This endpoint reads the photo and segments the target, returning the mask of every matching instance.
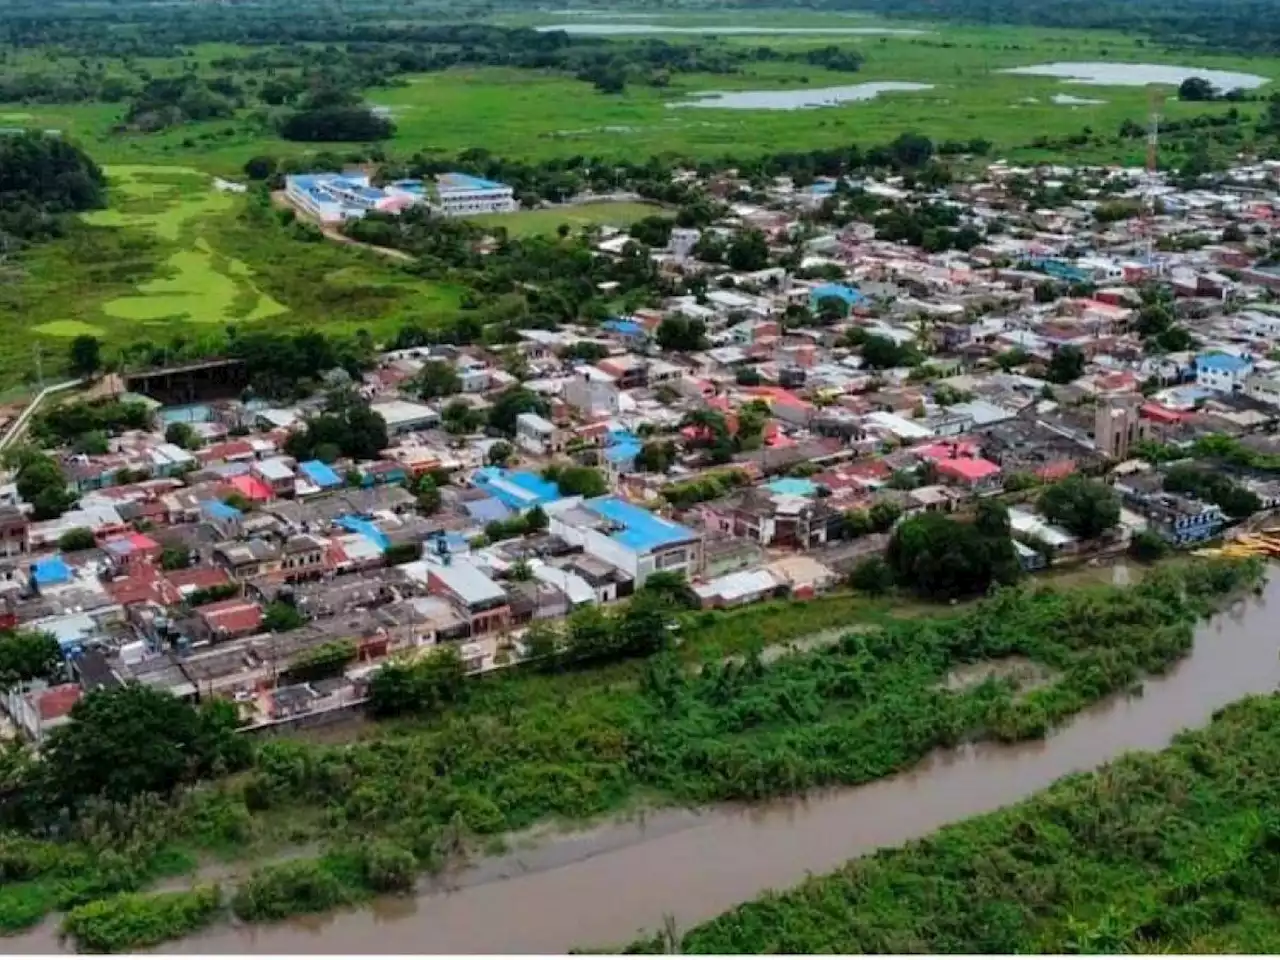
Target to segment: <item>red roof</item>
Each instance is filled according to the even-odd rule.
[[[980,458],[961,458],[941,461],[936,464],[936,470],[940,475],[972,482],[984,479],[999,474],[1001,469],[996,463]]]
[[[1076,472],[1076,462],[1069,459],[1052,462],[1040,468],[1035,471],[1037,477],[1044,481],[1049,482],[1060,480]]]
[[[1183,415],[1176,411],[1154,402],[1147,402],[1140,407],[1140,414],[1143,418],[1166,424],[1176,424],[1182,421]]]
[[[116,603],[126,606],[141,603],[152,603],[164,606],[178,603],[182,599],[179,590],[153,567],[149,565],[142,565],[130,576],[113,580],[105,584],[104,588]]]
[[[207,589],[212,587],[230,583],[231,579],[223,569],[214,567],[192,567],[187,569],[172,571],[168,573],[167,580],[177,588]]]
[[[36,707],[42,720],[46,721],[60,718],[69,714],[74,706],[81,698],[83,692],[79,684],[64,684],[45,690],[36,696]]]
[[[981,452],[978,444],[972,441],[962,440],[955,441],[939,441],[919,447],[913,448],[912,452],[922,459],[937,461],[943,461],[964,458],[974,458]]]
[[[236,490],[250,500],[260,502],[269,501],[272,497],[272,490],[265,482],[253,475],[245,474],[232,478],[229,482]]]
[[[210,627],[233,635],[248,633],[258,628],[262,624],[263,612],[257,603],[238,598],[233,598],[199,607],[196,611]]]

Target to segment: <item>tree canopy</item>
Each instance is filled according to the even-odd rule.
[[[1115,526],[1120,518],[1120,500],[1111,487],[1077,474],[1069,477],[1045,489],[1039,497],[1039,508],[1050,521],[1060,525],[1073,534],[1084,539],[1093,539]]]

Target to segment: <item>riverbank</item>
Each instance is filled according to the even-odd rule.
[[[1031,737],[1114,689],[1128,689],[1138,675],[1174,662],[1191,647],[1194,620],[1228,584],[1187,573],[1226,568],[1197,565],[1181,571],[1158,571],[1137,589],[1017,590],[954,618],[888,626],[873,634],[848,638],[835,648],[783,657],[771,664],[711,665],[695,677],[646,669],[645,689],[638,692],[596,691],[570,706],[474,700],[459,715],[379,743],[319,749],[289,743],[267,766],[311,767],[310,779],[293,779],[289,816],[306,812],[305,793],[323,787],[328,817],[345,819],[348,835],[378,833],[409,846],[408,827],[439,842],[440,802],[452,796],[473,804],[463,818],[488,810],[491,826],[465,819],[470,832],[491,836],[551,817],[570,820],[618,805],[640,787],[665,803],[712,804],[720,800],[755,800],[827,786],[879,780],[863,790],[874,792],[925,774],[936,761],[914,766],[935,747],[978,739]],[[872,819],[836,814],[834,834],[801,841],[789,835],[811,817],[859,791],[841,791],[779,806],[663,811],[507,854],[431,883],[418,898],[378,901],[372,911],[341,913],[296,927],[220,928],[182,943],[181,950],[318,950],[283,943],[297,929],[362,928],[365,936],[385,911],[429,917],[429,947],[415,919],[414,950],[562,950],[574,945],[625,941],[675,908],[681,924],[706,918],[770,886],[799,880],[805,870],[831,868],[858,850],[850,845],[849,827],[898,829],[918,822],[901,796]],[[958,693],[945,690],[944,678],[956,664],[1022,653],[1055,669],[1059,682],[1023,693],[997,678]],[[565,909],[593,888],[608,892],[608,902],[573,911],[579,922],[566,923]],[[516,930],[478,917],[509,895],[504,912],[524,918]],[[664,877],[651,883],[591,876],[620,862],[637,877]],[[774,852],[766,878],[737,858],[756,859],[756,847]],[[10,942],[18,949],[49,949],[46,930]],[[1079,685],[1102,669],[1108,685],[1094,695]],[[358,936],[345,948],[326,939],[323,949],[367,949]],[[959,749],[958,756],[1000,749],[987,745]],[[558,889],[564,902],[544,899],[543,888]],[[718,846],[723,832],[735,838],[726,852]],[[808,853],[833,861],[805,863]],[[522,904],[541,904],[532,918]],[[722,876],[736,862],[742,874]]]
[[[780,895],[767,895],[688,932],[679,942],[679,953],[923,953],[1014,954],[1090,953],[1269,954],[1280,948],[1280,918],[1274,908],[1280,855],[1280,698],[1274,694],[1241,701],[1225,709],[1206,729],[1181,735],[1166,751],[1127,756],[1089,776],[1071,778],[1012,808],[947,828],[924,840],[860,861]],[[659,936],[632,947],[643,952],[670,952],[669,937]]]

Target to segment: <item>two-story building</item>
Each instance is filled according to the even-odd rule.
[[[469,620],[469,636],[474,637],[505,631],[511,623],[511,610],[507,594],[501,586],[472,564],[464,560],[454,560],[448,563],[422,562],[422,568],[425,573],[429,592],[450,600]]]
[[[632,579],[637,587],[641,586],[650,574],[659,571],[683,573],[691,579],[702,566],[702,538],[699,533],[615,497],[603,496],[583,501],[568,499],[546,505],[550,521],[548,532],[615,566]]]

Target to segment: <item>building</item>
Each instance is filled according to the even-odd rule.
[[[522,449],[535,455],[548,455],[561,452],[564,448],[564,433],[548,420],[536,413],[526,412],[518,415],[516,422],[516,443]]]
[[[446,216],[464,216],[481,214],[514,212],[517,208],[512,187],[508,185],[461,173],[448,173],[437,176],[435,184],[435,196],[428,201],[432,208]]]
[[[0,510],[0,556],[9,557],[20,555],[29,551],[30,547],[29,533],[30,521],[17,506],[2,506]]]
[[[691,578],[700,569],[702,560],[702,537],[697,532],[657,516],[644,509],[609,495],[583,501],[567,500],[547,505],[550,522],[548,531],[572,545],[581,547],[588,554],[608,562],[631,577],[637,587],[642,585],[650,574],[659,571],[682,573]]]
[[[440,174],[432,184],[417,180],[399,180],[382,187],[375,186],[367,175],[359,174],[313,173],[286,176],[286,197],[296,208],[325,223],[333,224],[363,217],[371,211],[396,214],[412,206],[424,204],[443,216],[460,216],[512,212],[517,208],[512,188],[506,185],[461,173]]]
[[[1132,446],[1148,439],[1151,423],[1141,415],[1144,400],[1139,394],[1100,399],[1095,410],[1094,440],[1098,450],[1114,460],[1128,460]]]
[[[449,599],[467,618],[469,625],[469,636],[473,637],[506,630],[510,624],[512,615],[508,597],[504,589],[469,562],[455,561],[450,563],[422,563],[430,593]]]
[[[616,415],[621,409],[620,391],[615,378],[593,367],[585,366],[578,368],[574,376],[564,383],[563,398],[566,404],[578,411],[584,418],[593,419]]]
[[[432,408],[422,404],[398,399],[371,404],[372,411],[383,417],[391,436],[428,428],[438,425],[440,421],[439,414]]]
[[[1201,353],[1196,357],[1194,367],[1196,383],[1218,392],[1231,393],[1243,389],[1246,380],[1253,371],[1253,361],[1248,358],[1220,352]]]

